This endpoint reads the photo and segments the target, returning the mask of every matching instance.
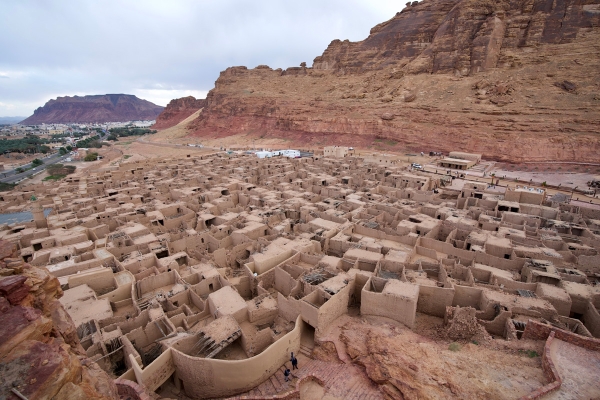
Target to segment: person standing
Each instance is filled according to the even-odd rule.
[[[295,357],[293,352],[291,352],[291,356],[290,360],[292,364],[292,369],[298,369],[298,361],[296,357]]]
[[[288,382],[289,381],[289,377],[291,373],[289,369],[286,367],[285,366],[284,374],[284,378],[285,382]]]

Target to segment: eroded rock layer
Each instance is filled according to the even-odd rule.
[[[537,160],[596,161],[600,138],[600,0],[510,0],[497,1],[463,0],[425,0],[402,10],[391,19],[373,28],[368,38],[360,42],[334,40],[320,57],[315,58],[312,69],[305,66],[274,70],[265,65],[254,68],[232,67],[222,72],[208,96],[206,107],[191,127],[198,136],[246,134],[297,139],[300,143],[316,145],[358,143],[367,147],[377,138],[396,142],[404,148],[421,151],[449,151],[457,149],[481,153],[487,158],[510,161]]]
[[[172,100],[169,103],[156,119],[156,123],[153,126],[154,129],[167,129],[177,124],[185,119],[195,112],[204,107],[206,103],[206,99],[197,99],[191,96],[181,98]]]
[[[17,398],[17,393],[31,400],[40,399],[62,399],[111,400],[120,398],[117,387],[112,379],[99,367],[88,359],[81,345],[73,322],[57,299],[63,294],[58,280],[46,270],[25,264],[17,257],[17,250],[14,244],[0,240],[0,375],[3,379],[0,383],[0,398]]]

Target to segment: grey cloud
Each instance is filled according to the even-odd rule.
[[[0,17],[0,77],[11,76],[0,83],[0,104],[13,104],[11,111],[0,105],[0,115],[32,114],[33,108],[58,95],[143,92],[162,88],[171,92],[189,90],[204,93],[212,88],[219,72],[232,65],[244,65],[251,67],[261,64],[284,68],[306,62],[310,65],[333,39],[362,40],[367,36],[371,27],[390,18],[404,6],[392,1],[345,0],[290,2],[278,0],[251,2],[239,0],[205,1],[94,1],[90,0],[57,2],[4,0]]]

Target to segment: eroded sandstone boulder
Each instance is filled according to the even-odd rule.
[[[0,269],[4,276],[0,278],[0,377],[0,398],[15,398],[13,389],[30,400],[40,399],[83,399],[104,400],[120,398],[114,381],[102,370],[88,359],[80,343],[72,320],[62,307],[58,299],[62,294],[58,280],[44,269],[31,266],[16,258],[16,247],[10,243],[0,240]]]

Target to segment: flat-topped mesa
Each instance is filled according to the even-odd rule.
[[[19,124],[26,125],[61,123],[91,123],[120,122],[140,120],[154,120],[164,108],[132,95],[122,94],[105,94],[107,95],[71,96],[58,97],[50,100],[42,107],[37,108],[33,115],[24,120]]]
[[[191,96],[181,98],[172,100],[168,104],[156,119],[156,122],[152,128],[162,130],[173,126],[184,120],[198,110],[203,108],[206,104],[206,99],[197,99]]]

